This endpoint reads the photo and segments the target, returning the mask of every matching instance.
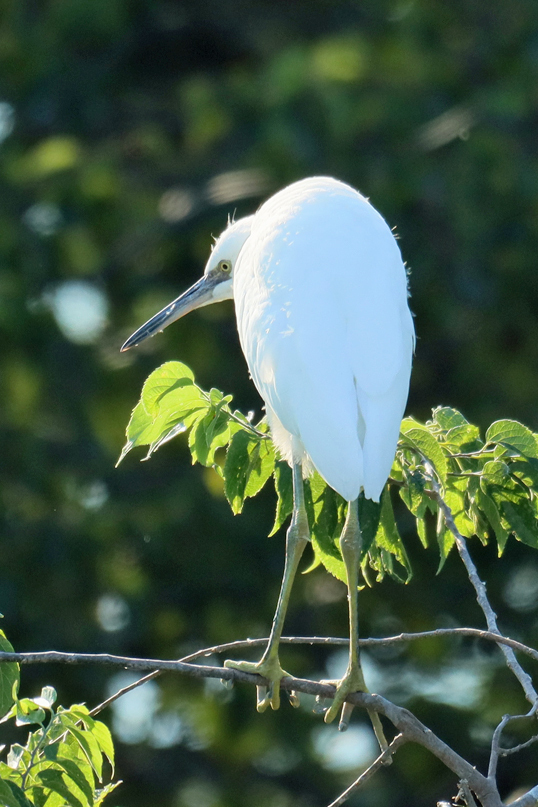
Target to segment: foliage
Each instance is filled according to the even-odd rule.
[[[265,631],[270,624],[283,556],[281,540],[259,541],[271,528],[272,481],[239,519],[231,518],[214,472],[200,465],[188,473],[186,440],[159,452],[150,464],[126,463],[114,471],[126,419],[144,378],[166,359],[179,357],[195,369],[200,384],[234,392],[234,405],[245,412],[260,407],[238,346],[230,304],[204,308],[138,350],[119,355],[119,346],[136,327],[200,275],[213,235],[221,232],[229,215],[247,215],[279,187],[307,175],[337,175],[363,191],[397,230],[408,266],[418,339],[408,412],[428,420],[432,402],[449,401],[481,428],[508,414],[538,430],[537,215],[536,113],[538,6],[535,0],[500,0],[496,3],[312,0],[307,4],[227,0],[203,3],[168,0],[106,0],[36,3],[6,0],[2,8],[0,128],[0,354],[1,400],[0,407],[0,607],[16,647],[91,649],[172,659],[182,651]],[[143,776],[128,776],[121,802],[130,807],[147,807],[158,793],[161,807],[189,807],[194,785],[213,788],[204,800],[242,805],[328,801],[344,774],[314,753],[317,723],[284,709],[272,720],[257,721],[249,696],[207,706],[202,691],[192,689],[188,699],[203,741],[193,727],[164,752],[168,764],[155,765],[151,736],[130,745],[117,727],[118,769],[144,771]],[[431,550],[422,552],[397,491],[391,501],[415,577],[404,591],[387,579],[361,597],[361,626],[365,636],[450,623],[475,624],[476,611],[452,551],[443,569],[442,585],[431,580],[437,565],[434,517],[428,515]],[[535,644],[537,570],[530,547],[510,539],[500,564],[493,546],[473,548],[501,622],[509,632]],[[419,698],[422,718],[432,725],[438,720],[436,697],[412,689],[416,665],[438,679],[473,660],[480,680],[479,658],[458,643],[427,648],[411,645],[397,657],[377,659],[388,677],[396,674],[407,696]],[[347,612],[337,585],[319,571],[297,580],[286,629],[345,636]],[[447,797],[442,780],[426,756],[412,758],[422,793],[411,786],[407,766],[395,759],[389,779],[375,781],[372,798],[378,804],[430,804]],[[101,701],[113,675],[108,669],[63,666],[55,679],[63,703]],[[443,716],[443,729],[480,757],[474,738],[488,734],[491,714],[480,697]],[[537,763],[529,752],[502,765],[505,789],[533,778]],[[327,668],[328,651],[296,648],[288,669]],[[165,678],[159,688],[164,715],[184,708],[184,687]],[[91,291],[109,312],[92,330],[83,314]],[[514,697],[500,674],[492,684],[500,713],[510,712]],[[123,611],[106,626],[97,616],[109,598]],[[220,728],[233,720],[236,743]],[[274,757],[288,760],[287,769],[269,766]],[[66,295],[74,315],[65,320]]]
[[[381,580],[386,573],[398,580],[408,581],[412,570],[394,513],[395,492],[415,518],[420,541],[426,548],[431,534],[437,537],[441,569],[454,542],[429,483],[434,472],[459,532],[466,537],[477,536],[484,545],[494,537],[501,556],[510,535],[533,548],[538,548],[538,437],[518,421],[501,420],[491,424],[482,440],[478,427],[469,423],[461,413],[449,407],[434,409],[432,419],[423,424],[410,417],[402,422],[400,439],[390,478],[378,505],[361,497],[359,504],[363,539],[363,567],[366,577],[368,564]],[[215,389],[205,393],[195,382],[193,372],[181,362],[167,362],[148,376],[127,428],[127,438],[119,462],[135,447],[149,446],[145,459],[178,434],[187,431],[192,460],[214,469],[223,478],[225,495],[234,513],[240,513],[246,498],[256,495],[272,476],[278,501],[272,533],[282,526],[292,509],[291,472],[275,453],[265,418],[254,426],[242,413],[229,407],[233,398]],[[346,579],[338,543],[345,517],[346,502],[315,472],[307,482],[307,501],[316,565],[320,563],[344,583]]]
[[[67,709],[60,706],[55,709],[56,691],[50,686],[44,687],[39,697],[18,699],[18,680],[10,690],[4,678],[0,687],[0,697],[12,700],[14,704],[0,722],[12,719],[20,729],[31,729],[24,745],[20,743],[13,744],[7,754],[6,761],[0,761],[0,804],[5,807],[99,807],[107,796],[118,786],[119,782],[103,784],[103,760],[108,760],[114,776],[114,749],[111,734],[105,724],[93,718],[85,705],[76,704]],[[5,663],[2,668],[13,666]]]

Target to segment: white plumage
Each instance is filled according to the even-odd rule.
[[[407,300],[407,277],[398,246],[387,224],[363,196],[344,183],[323,176],[297,182],[271,197],[255,215],[232,224],[217,241],[207,271],[243,239],[233,270],[233,290],[239,335],[251,376],[265,404],[275,443],[285,459],[313,465],[324,479],[347,500],[354,500],[362,487],[367,497],[378,501],[392,464],[407,397],[415,332]]]

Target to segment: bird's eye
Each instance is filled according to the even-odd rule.
[[[232,266],[231,261],[227,260],[221,260],[218,265],[218,269],[221,271],[225,273],[229,273],[231,270]]]

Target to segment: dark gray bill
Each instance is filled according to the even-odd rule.
[[[121,352],[138,345],[148,338],[161,331],[168,325],[195,309],[211,302],[212,295],[217,279],[209,275],[205,275],[175,300],[164,308],[144,324],[133,334],[128,338],[121,348]]]

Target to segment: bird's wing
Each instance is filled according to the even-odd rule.
[[[234,293],[241,343],[254,381],[262,397],[289,433],[299,439],[323,478],[347,499],[354,499],[363,485],[367,494],[378,499],[382,487],[364,481],[386,470],[385,481],[393,458],[408,381],[406,335],[412,325],[408,311],[405,273],[398,249],[386,224],[363,198],[338,182],[334,194],[323,188],[319,194],[284,196],[270,211],[259,210],[235,271]],[[383,439],[372,452],[368,435],[381,431]],[[363,464],[363,445],[368,449],[369,465],[379,473],[372,474]]]

